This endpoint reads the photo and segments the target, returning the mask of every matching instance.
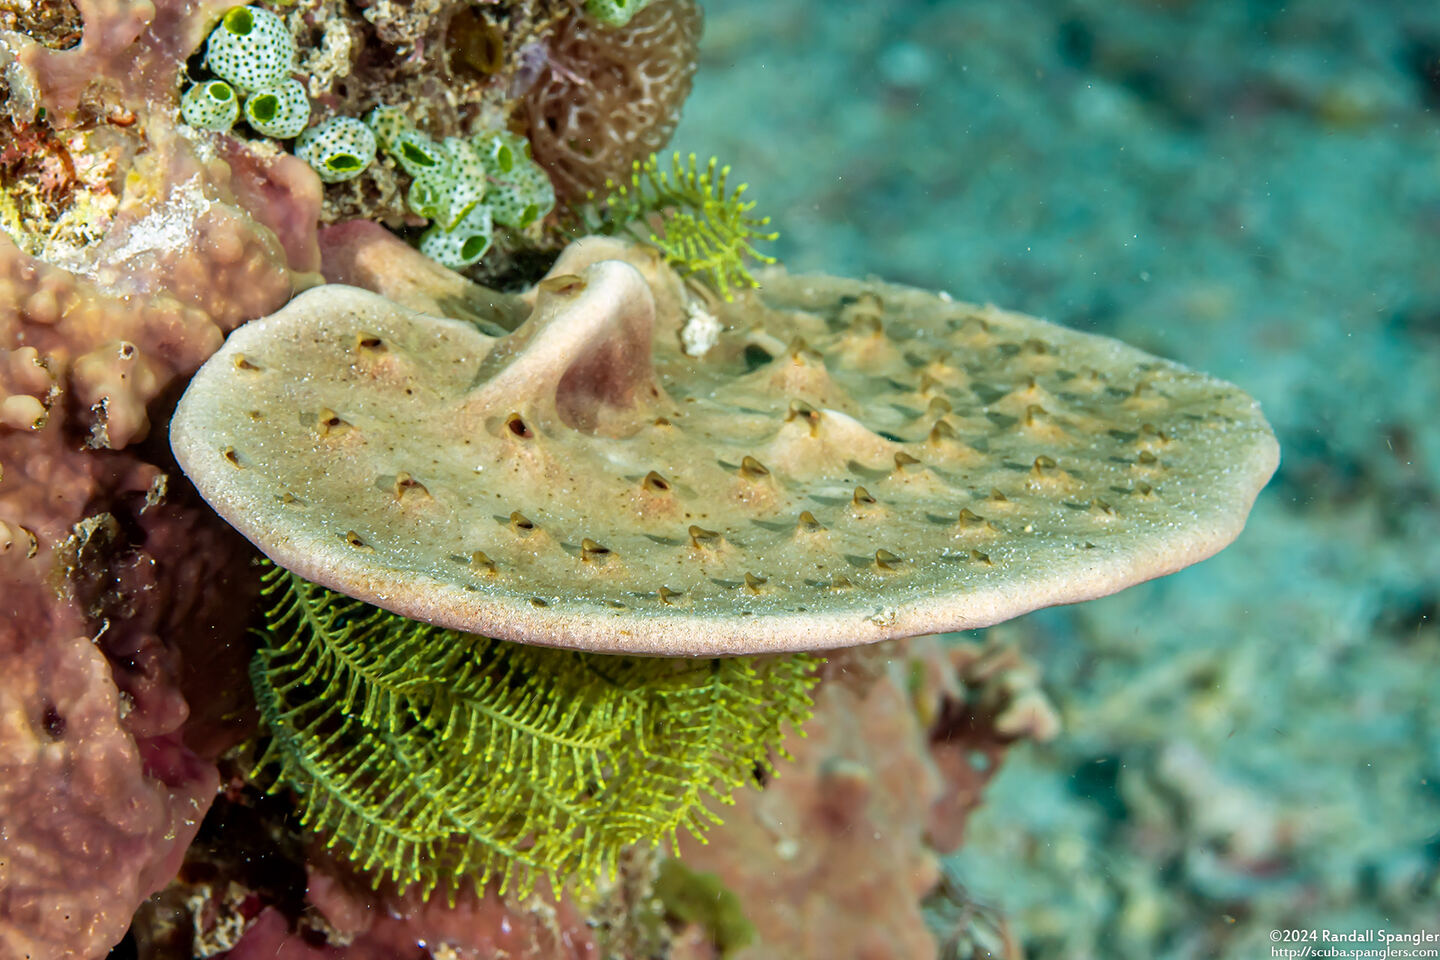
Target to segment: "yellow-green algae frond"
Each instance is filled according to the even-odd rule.
[[[776,240],[779,233],[766,230],[771,218],[750,215],[756,203],[743,199],[748,186],[742,183],[730,192],[728,185],[730,166],[719,167],[715,156],[701,169],[693,152],[684,161],[678,151],[672,155],[670,171],[662,170],[656,155],[634,163],[628,182],[607,181],[605,197],[598,202],[598,215],[593,208],[580,213],[591,233],[610,235],[627,234],[658,249],[668,263],[684,276],[701,278],[727,301],[732,301],[736,291],[758,286],[746,263],[775,264],[775,259],[756,250],[755,242]],[[659,227],[651,230],[658,218]]]
[[[258,767],[276,771],[272,787],[295,789],[302,823],[375,879],[428,893],[493,882],[524,896],[540,877],[585,887],[614,870],[617,854],[628,845],[672,842],[681,827],[699,836],[719,819],[709,802],[730,803],[732,790],[775,769],[786,725],[798,728],[810,713],[816,658],[807,655],[685,660],[607,656],[503,642],[405,619],[272,568],[263,576],[269,607],[263,646],[251,663],[254,688],[270,741]]]

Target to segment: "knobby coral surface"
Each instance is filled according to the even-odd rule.
[[[104,652],[91,642],[89,625],[76,609],[58,604],[42,584],[7,581],[0,609],[0,657],[5,665],[5,681],[0,693],[0,822],[4,822],[4,843],[0,850],[0,953],[7,957],[89,957],[104,952],[123,930],[135,905],[169,880],[215,790],[216,772],[188,755],[173,735],[184,715],[184,703],[163,695],[142,708],[165,734],[147,738],[142,751],[121,713],[121,699]],[[176,754],[172,763],[159,755],[166,751]],[[146,754],[162,768],[151,768]]]
[[[560,196],[576,202],[611,179],[624,180],[633,164],[664,148],[674,130],[695,71],[702,18],[699,6],[690,0],[663,0],[642,10],[622,29],[582,17],[572,17],[559,25],[547,48],[548,67],[526,96],[527,131],[537,160],[547,169]]]
[[[215,792],[214,756],[242,733],[243,620],[226,607],[247,596],[246,548],[188,493],[154,434],[175,391],[233,327],[284,303],[320,263],[313,226],[319,206],[319,184],[297,160],[264,156],[241,145],[194,143],[173,128],[177,73],[223,4],[88,2],[77,4],[84,31],[79,44],[56,50],[13,32],[2,35],[8,129],[25,132],[12,141],[6,195],[20,195],[31,171],[47,169],[23,151],[70,144],[78,177],[97,171],[76,194],[111,199],[69,208],[85,222],[59,245],[42,217],[11,223],[25,249],[0,234],[0,660],[0,759],[4,783],[0,795],[0,955],[57,958],[97,956],[121,937],[138,903],[168,880]]]

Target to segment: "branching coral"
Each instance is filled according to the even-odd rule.
[[[561,198],[577,202],[609,180],[627,177],[634,163],[663,148],[673,132],[694,73],[702,20],[700,10],[691,0],[663,0],[646,7],[624,27],[608,27],[582,16],[571,17],[558,27],[549,42],[548,69],[526,96],[528,134],[537,160],[549,173]]]
[[[704,801],[728,802],[730,791],[773,767],[785,722],[797,725],[808,715],[815,662],[810,656],[686,661],[610,657],[518,645],[445,630],[380,611],[274,569],[265,577],[271,601],[267,642],[252,666],[253,685],[272,740],[261,767],[272,763],[301,796],[301,820],[378,878],[386,875],[401,887],[482,886],[493,877],[526,893],[539,874],[586,884],[612,868],[622,847],[671,840],[681,828],[697,835],[718,819]]]

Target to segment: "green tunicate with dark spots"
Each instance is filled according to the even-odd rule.
[[[310,104],[303,85],[294,79],[288,79],[279,84],[254,91],[245,99],[244,114],[247,122],[257,133],[279,139],[287,139],[297,136],[308,124],[310,113]]]
[[[412,128],[399,108],[383,104],[375,107],[366,115],[364,122],[376,138],[378,147],[388,153],[391,151],[396,138],[403,132]]]
[[[474,138],[473,147],[483,160],[489,181],[487,200],[495,222],[517,229],[522,229],[549,213],[555,206],[555,193],[548,175],[530,156],[528,140],[507,131],[491,131]]]
[[[296,140],[295,154],[311,166],[324,183],[344,182],[357,176],[374,161],[376,150],[375,136],[361,121],[348,117],[335,117],[317,126],[303,131]]]
[[[413,177],[431,175],[444,175],[449,159],[444,147],[425,134],[411,128],[405,128],[394,132],[386,151],[406,173]]]
[[[625,26],[636,14],[650,4],[651,0],[586,0],[585,10],[588,15],[601,22],[613,26]]]
[[[438,262],[453,269],[459,269],[479,261],[489,249],[493,234],[493,223],[489,208],[484,205],[477,205],[451,229],[447,230],[438,223],[433,224],[422,236],[419,246],[420,251]]]
[[[239,114],[239,102],[231,86],[222,79],[193,85],[181,97],[181,114],[184,122],[198,129],[227,132],[235,123]]]
[[[209,36],[206,46],[206,64],[210,70],[243,92],[258,90],[278,85],[289,77],[296,55],[296,45],[282,18],[267,10],[256,7],[243,6],[230,9]]]

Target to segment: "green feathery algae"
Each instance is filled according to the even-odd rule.
[[[693,152],[685,161],[678,152],[672,155],[672,170],[662,171],[654,154],[644,162],[635,162],[628,183],[606,182],[606,195],[598,201],[592,192],[590,207],[578,213],[587,232],[605,235],[627,234],[658,249],[669,263],[684,275],[704,278],[726,301],[733,299],[732,288],[753,287],[758,285],[746,266],[747,259],[770,265],[776,260],[755,250],[755,241],[774,241],[779,234],[763,231],[771,219],[749,216],[755,202],[743,200],[746,183],[727,193],[729,165],[717,169],[718,159],[712,156],[702,171]],[[658,214],[662,225],[659,230],[650,229],[650,218]]]
[[[612,869],[625,846],[672,841],[680,827],[699,835],[719,818],[706,801],[730,802],[733,788],[774,770],[786,722],[797,729],[809,715],[817,659],[810,656],[683,660],[609,656],[513,644],[410,621],[272,568],[264,576],[267,627],[250,671],[269,742],[256,770],[277,770],[271,789],[295,789],[301,822],[379,881],[453,893],[468,880],[481,887],[492,879],[524,896],[541,876],[586,887]]]

